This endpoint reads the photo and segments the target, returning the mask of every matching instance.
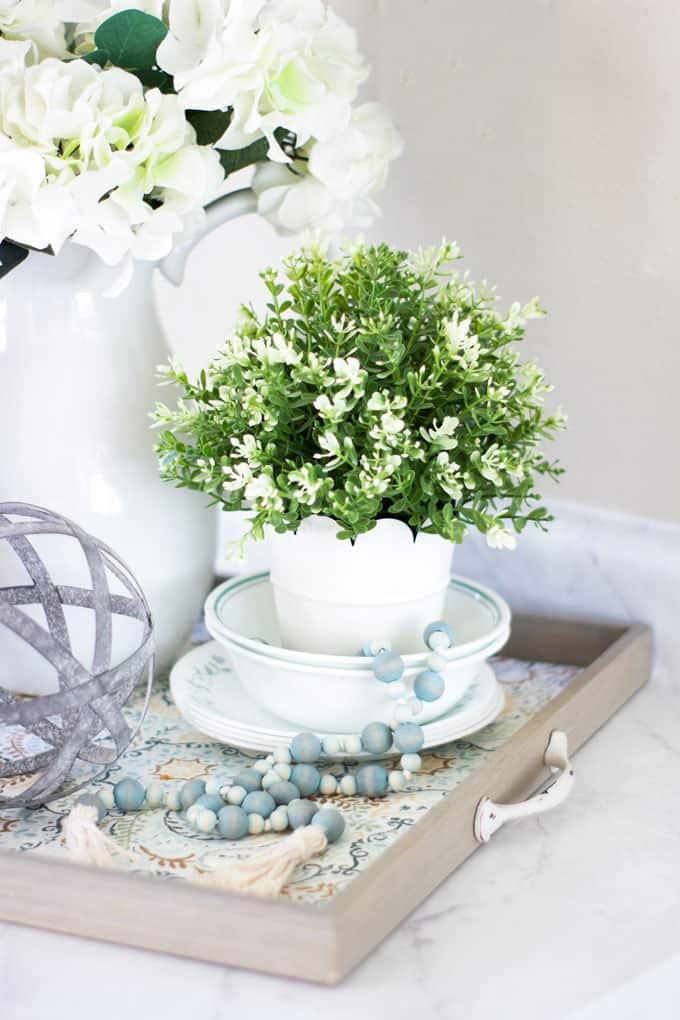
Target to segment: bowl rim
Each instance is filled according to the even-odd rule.
[[[227,626],[219,615],[224,603],[244,589],[267,583],[271,584],[269,571],[263,571],[227,579],[209,593],[204,603],[205,625],[212,637],[228,647],[233,645],[267,660],[275,660],[301,666],[347,669],[354,671],[370,671],[369,659],[362,655],[348,656],[299,651],[285,648],[279,645],[269,645],[243,635]],[[494,625],[483,636],[455,647],[446,657],[449,662],[458,662],[487,649],[511,626],[511,611],[505,600],[493,590],[454,573],[450,578],[448,588],[460,591],[477,602],[482,601],[495,615]],[[421,652],[402,654],[405,668],[421,666],[431,651],[424,648]]]
[[[220,641],[235,657],[239,656],[269,668],[277,668],[285,673],[294,673],[315,676],[328,681],[345,681],[349,683],[358,680],[363,682],[374,677],[368,660],[362,657],[360,667],[354,668],[344,667],[340,668],[325,664],[292,661],[271,656],[260,650],[255,651],[224,638]],[[488,659],[499,651],[508,640],[510,630],[508,628],[494,634],[491,640],[480,647],[475,647],[464,656],[450,660],[450,668],[462,668],[476,665]],[[423,669],[423,661],[405,665],[404,677],[410,677]]]

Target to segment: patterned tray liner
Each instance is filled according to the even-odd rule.
[[[446,794],[483,764],[489,754],[504,744],[532,716],[574,680],[579,671],[576,667],[498,658],[492,663],[506,694],[506,706],[496,721],[471,737],[423,753],[424,768],[407,792],[378,800],[336,797],[317,799],[342,809],[347,822],[345,836],[322,856],[300,867],[284,893],[293,899],[310,902],[330,899],[371,863]],[[166,682],[157,684],[142,732],[122,759],[91,787],[114,784],[123,775],[135,775],[145,784],[152,777],[168,782],[215,774],[228,778],[250,760],[242,753],[203,736],[186,724],[173,704]],[[216,860],[247,855],[281,837],[267,834],[235,843],[198,833],[189,826],[184,816],[168,811],[156,810],[124,815],[111,812],[104,823],[106,831],[121,845],[138,853],[143,871],[172,881],[212,869]],[[66,853],[61,835],[61,821],[71,804],[70,798],[33,812],[0,809],[0,848],[62,856]],[[12,757],[19,751],[16,734],[0,733],[0,758]],[[333,766],[331,771],[341,776],[345,766]],[[3,784],[5,793],[20,781]],[[121,867],[134,867],[120,857]]]

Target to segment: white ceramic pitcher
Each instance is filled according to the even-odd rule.
[[[187,636],[210,584],[214,551],[214,515],[201,494],[173,489],[159,480],[149,415],[157,398],[156,367],[167,360],[168,352],[154,305],[152,286],[153,264],[137,261],[131,281],[117,297],[110,296],[121,269],[105,266],[91,250],[68,243],[57,257],[36,252],[0,281],[0,501],[30,502],[66,515],[118,552],[137,576],[154,613],[158,661],[161,667],[171,661]],[[44,693],[56,687],[51,668],[33,655],[22,655],[14,637],[0,629],[0,685],[24,693]],[[202,236],[227,219],[255,210],[251,191],[234,192],[210,206]],[[66,545],[63,559],[54,554],[49,565],[56,583],[68,583],[81,568]],[[26,582],[9,547],[0,542],[0,585]],[[170,281],[180,284],[189,247],[170,254],[161,267]],[[75,649],[89,647],[91,621],[83,620],[81,633],[72,634]],[[70,626],[78,632],[80,624],[76,618]]]

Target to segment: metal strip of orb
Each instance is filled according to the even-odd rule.
[[[37,807],[64,793],[64,786],[78,763],[90,763],[99,769],[118,760],[134,736],[122,710],[138,681],[147,672],[147,686],[143,717],[150,697],[153,678],[153,626],[150,608],[132,572],[116,553],[65,517],[31,504],[0,502],[0,540],[8,543],[29,575],[31,584],[0,587],[0,622],[55,667],[58,689],[55,693],[29,699],[0,688],[0,725],[18,726],[41,741],[47,749],[15,760],[0,760],[0,779],[37,774],[34,782],[15,796],[0,796],[0,807]],[[71,536],[84,554],[93,587],[89,589],[55,584],[44,562],[29,537],[43,534]],[[94,658],[89,669],[73,655],[65,607],[80,607],[93,611],[95,622]],[[142,623],[142,635],[137,649],[119,664],[111,663],[114,616],[130,617]],[[40,605],[44,611],[46,626],[40,624],[20,607]],[[127,594],[110,593],[108,574],[115,578]],[[91,781],[92,775],[70,787],[75,789]]]

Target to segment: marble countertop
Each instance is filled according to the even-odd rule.
[[[555,812],[509,825],[469,859],[339,987],[326,988],[13,926],[0,924],[0,1017],[5,1020],[115,1020],[127,1016],[149,1020],[183,1020],[187,1017],[296,1020],[383,1016],[399,1020],[431,1012],[441,1020],[515,1020],[599,1020],[676,1019],[680,990],[680,813],[677,809],[680,774],[680,696],[650,686],[640,693],[575,756],[577,783],[569,802]]]

